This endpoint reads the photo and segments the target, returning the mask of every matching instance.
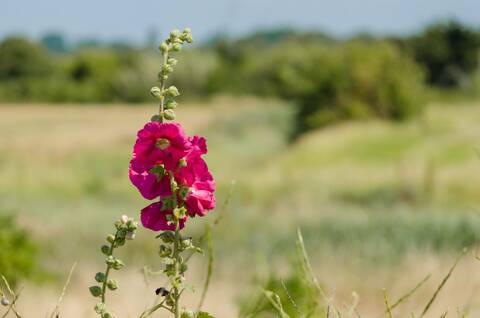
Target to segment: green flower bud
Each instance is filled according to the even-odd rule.
[[[173,210],[173,215],[174,215],[176,219],[181,219],[186,216],[186,212],[187,212],[185,208],[183,207],[178,207]]]
[[[119,270],[124,267],[124,263],[121,260],[117,259],[116,259],[112,266],[113,269],[118,270]]]
[[[165,91],[167,92],[165,92],[167,96],[172,97],[176,97],[180,95],[179,91],[178,90],[175,86],[171,86]]]
[[[151,118],[151,122],[159,122],[161,121],[161,117],[158,115],[153,115]]]
[[[166,54],[164,53],[168,52],[169,48],[167,43],[163,42],[160,46],[159,48],[162,54]]]
[[[159,99],[162,97],[162,92],[160,88],[155,86],[156,87],[152,87],[150,91],[151,95],[156,98]]]
[[[168,65],[172,66],[172,67],[176,65],[178,61],[174,58],[168,58],[167,63]]]
[[[97,303],[94,308],[94,311],[98,314],[103,314],[105,312],[106,308],[105,304],[103,303]]]
[[[171,31],[170,34],[170,39],[172,42],[180,36],[180,30],[176,29],[175,29]]]
[[[99,297],[101,295],[102,291],[101,287],[99,286],[91,286],[89,289],[89,290],[93,297]]]
[[[180,263],[180,267],[179,269],[180,273],[185,273],[188,269],[188,265],[186,263],[182,263],[181,265]]]
[[[112,314],[108,312],[104,312],[103,314],[102,312],[101,318],[113,318],[113,315]]]
[[[173,243],[175,239],[175,234],[173,232],[169,231],[165,231],[161,233],[156,237],[159,238],[163,241],[163,242],[168,244],[169,243]]]
[[[101,248],[101,252],[106,255],[109,255],[110,253],[110,247],[106,245],[102,245]]]
[[[194,313],[190,310],[184,310],[181,315],[181,318],[193,318],[195,317]]]
[[[173,44],[172,45],[172,51],[177,52],[181,50],[181,44],[179,43],[175,43]]]
[[[191,28],[187,27],[185,29],[184,27],[183,33],[186,34],[191,34],[192,31]]]
[[[117,281],[112,279],[109,279],[107,282],[107,286],[111,291],[112,289],[112,291],[117,289],[118,287]]]
[[[174,120],[175,118],[175,114],[173,110],[171,109],[166,109],[164,112],[164,118],[168,120]]]
[[[172,253],[172,249],[162,244],[159,248],[159,256],[163,258],[163,257],[167,257],[171,255]]]
[[[111,235],[108,235],[106,240],[108,241],[106,242],[112,243],[110,244],[114,243],[115,239],[115,236],[113,234],[109,234]]]
[[[162,74],[166,75],[172,73],[173,71],[173,67],[171,65],[167,64],[163,66],[162,69]]]
[[[187,248],[192,246],[192,239],[190,238],[183,238],[181,242],[181,244],[183,248]]]
[[[105,281],[106,277],[106,275],[104,273],[100,272],[98,272],[95,276],[95,280],[99,283],[103,283]]]
[[[107,265],[112,266],[115,262],[115,258],[111,255],[110,255],[106,257],[105,261]]]
[[[132,240],[134,239],[136,235],[135,232],[132,231],[128,231],[126,235],[126,239],[128,240]]]
[[[166,101],[165,105],[165,109],[175,109],[178,105],[176,101],[172,100],[167,100],[169,101]]]

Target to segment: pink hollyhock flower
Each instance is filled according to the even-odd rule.
[[[172,171],[176,168],[180,159],[187,155],[191,148],[191,144],[184,132],[180,124],[176,123],[171,123],[149,122],[138,132],[136,141],[133,152],[133,158],[139,160],[140,162],[153,164],[160,163],[164,164],[166,169]]]
[[[143,226],[154,231],[175,231],[175,224],[168,224],[167,215],[172,215],[172,210],[161,210],[162,206],[162,202],[156,202],[141,210],[141,221]],[[185,219],[180,219],[179,225],[182,230],[184,228],[187,217],[183,218]]]
[[[175,178],[184,186],[189,187],[185,200],[186,207],[189,215],[193,217],[194,215],[204,216],[208,210],[214,209],[215,205],[215,199],[214,195],[215,187],[215,182],[208,169],[208,167],[204,160],[196,153],[191,153],[187,158],[187,166],[181,168]]]
[[[145,164],[134,158],[130,163],[129,172],[129,177],[133,185],[138,188],[139,191],[143,197],[149,200],[152,200],[158,197],[162,198],[171,195],[170,182],[168,176],[164,176],[163,178],[159,178],[156,174],[152,173],[152,169],[153,169],[155,165]]]
[[[207,149],[206,140],[204,137],[196,136],[196,135],[192,137],[189,137],[189,142],[190,142],[192,146],[192,150],[196,153],[200,155],[206,154],[207,153]]]
[[[188,194],[187,194],[185,203],[187,208],[188,214],[193,217],[194,215],[205,216],[208,210],[211,210],[215,208],[215,199],[210,183],[202,182],[198,182],[193,185],[189,190]],[[209,189],[202,189],[207,188]]]

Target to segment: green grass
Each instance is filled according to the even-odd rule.
[[[233,178],[237,183],[229,213],[218,233],[222,238],[218,248],[224,260],[236,257],[229,254],[233,247],[241,256],[264,252],[273,255],[288,254],[288,243],[297,225],[304,228],[306,239],[318,244],[318,254],[340,248],[345,251],[358,251],[367,258],[380,259],[385,255],[392,259],[417,249],[450,252],[479,241],[480,225],[475,214],[480,208],[480,162],[476,153],[480,131],[480,104],[431,105],[422,118],[401,124],[373,121],[347,123],[310,133],[292,145],[286,142],[292,119],[292,109],[278,102],[249,99],[218,98],[205,104],[180,106],[180,119],[185,122],[189,133],[204,134],[208,139],[209,153],[207,157],[218,184],[218,200],[220,204],[226,196]],[[12,210],[21,215],[21,220],[41,241],[48,242],[52,253],[73,259],[77,255],[90,255],[109,229],[112,220],[124,213],[138,217],[138,211],[147,204],[129,183],[127,173],[129,159],[136,132],[153,111],[155,107],[89,107],[7,106],[0,106],[0,210]],[[139,242],[135,253],[140,259],[155,246],[150,240],[152,234],[145,231],[139,234]],[[200,224],[192,227],[194,233],[202,230]],[[366,242],[361,247],[356,242]]]

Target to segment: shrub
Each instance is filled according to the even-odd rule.
[[[455,87],[461,85],[466,76],[472,74],[478,66],[480,42],[480,35],[474,31],[459,23],[454,21],[435,24],[427,28],[419,35],[411,39],[410,43],[417,61],[426,67],[427,73],[427,81],[432,84],[443,87]]]
[[[423,83],[423,73],[419,66],[408,56],[403,54],[394,45],[383,42],[352,42],[341,45],[328,46],[316,43],[285,42],[265,51],[244,54],[241,66],[237,68],[237,82],[242,82],[244,89],[254,94],[279,96],[297,103],[297,117],[294,135],[344,119],[355,118],[377,117],[396,120],[403,120],[419,112],[423,105],[422,93]]]
[[[23,278],[30,276],[36,271],[36,247],[26,231],[19,228],[12,216],[0,216],[0,274],[5,276],[11,283],[15,284],[21,276]]]

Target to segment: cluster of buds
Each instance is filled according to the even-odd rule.
[[[202,249],[193,245],[192,237],[185,237],[181,235],[177,238],[175,232],[171,231],[164,231],[157,236],[162,242],[159,248],[159,255],[165,267],[163,271],[168,278],[173,289],[182,290],[182,283],[184,279],[184,275],[188,268],[186,261],[181,255],[184,252],[189,250],[200,253],[204,253]],[[162,288],[161,291],[161,296],[165,297],[165,303],[171,311],[174,311],[175,301],[173,297],[176,296]]]
[[[110,271],[123,269],[124,263],[113,255],[114,249],[124,245],[127,240],[131,240],[135,238],[135,234],[138,228],[138,223],[124,215],[119,220],[114,223],[116,230],[115,234],[109,234],[106,239],[107,244],[101,246],[101,252],[106,256],[105,261],[107,267],[105,272],[98,272],[95,276],[95,281],[100,284],[89,287],[91,295],[95,297],[101,298],[101,302],[95,306],[95,312],[100,315],[101,318],[111,318],[115,316],[106,309],[105,300],[105,296],[107,289],[112,291],[118,289],[118,284],[116,280],[109,278]]]
[[[165,84],[177,64],[177,60],[169,55],[172,53],[180,51],[184,43],[192,43],[193,39],[190,28],[185,28],[182,32],[175,30],[171,31],[169,37],[160,45],[159,49],[163,56],[163,62],[161,70],[158,74],[159,87],[157,86],[151,88],[150,92],[153,97],[159,100],[160,104],[160,109],[159,114],[152,117],[152,121],[158,121],[163,122],[164,119],[169,120],[175,120],[175,114],[174,110],[177,106],[177,102],[173,99],[181,94],[175,86],[166,87]]]

